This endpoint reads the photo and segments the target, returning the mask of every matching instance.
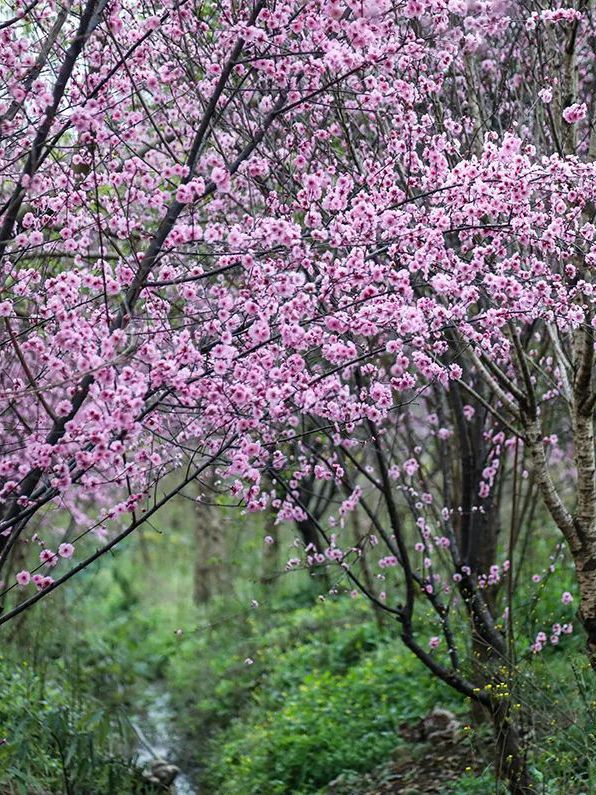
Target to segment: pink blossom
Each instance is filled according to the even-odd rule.
[[[230,175],[228,171],[224,168],[218,166],[213,169],[211,173],[211,178],[213,182],[216,186],[218,190],[223,191],[228,190],[231,183],[230,180]]]
[[[575,103],[563,109],[563,119],[570,125],[578,122],[586,117],[587,113],[587,107],[585,103]]]
[[[539,97],[543,103],[548,104],[552,102],[553,94],[552,89],[548,88],[544,88],[539,91],[538,94]]]
[[[16,576],[16,580],[19,585],[24,586],[28,584],[31,580],[31,576],[30,572],[26,570],[21,570],[23,571],[18,572]]]
[[[404,469],[407,475],[411,476],[415,474],[419,468],[418,462],[414,459],[409,459],[404,462]]]
[[[58,553],[60,557],[67,558],[71,558],[74,553],[74,546],[69,543],[61,543],[58,548]]]
[[[566,605],[571,603],[573,601],[573,597],[571,593],[567,591],[562,593],[561,598],[561,602]]]

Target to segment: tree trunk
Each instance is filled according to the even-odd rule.
[[[207,602],[214,596],[222,593],[225,581],[225,534],[222,527],[223,521],[221,510],[212,504],[215,500],[215,495],[208,490],[203,501],[199,500],[196,505],[196,553],[194,573],[194,600],[196,604],[203,604]]]
[[[264,537],[272,541],[264,541],[262,565],[261,584],[267,586],[271,586],[275,584],[279,570],[279,534],[277,525],[275,523],[276,516],[273,510],[269,509],[265,515],[264,530]]]
[[[520,737],[519,729],[511,715],[512,705],[508,699],[493,702],[491,710],[496,742],[496,768],[499,779],[507,779],[509,790],[513,795],[529,795],[536,792],[527,765],[527,756]]]
[[[586,652],[592,668],[596,671],[596,549],[589,553],[583,553],[575,556],[575,564],[580,593],[580,604],[578,614],[587,636],[586,645]]]
[[[472,420],[466,420],[459,387],[455,387],[449,394],[449,399],[458,432],[454,439],[454,450],[450,457],[453,463],[453,482],[457,484],[456,504],[461,506],[461,515],[456,518],[456,529],[462,558],[461,563],[469,567],[475,580],[479,574],[487,574],[496,560],[499,525],[499,495],[493,488],[487,497],[480,497],[479,490],[483,471],[487,464],[489,445],[485,437],[485,411],[479,403],[471,401],[476,411]],[[501,659],[493,644],[478,627],[472,614],[471,617],[472,642],[471,647],[473,679],[480,684],[486,677],[487,670],[495,667]],[[491,718],[479,702],[473,702],[471,710],[473,723],[479,725],[487,722]],[[492,589],[483,592],[482,598],[494,619],[494,601]],[[482,383],[474,385],[482,394]]]
[[[363,551],[359,559],[360,569],[362,577],[368,592],[378,598],[376,584],[368,563],[367,554]],[[370,602],[378,631],[383,632],[388,623],[386,613],[375,601]],[[361,548],[363,538],[363,534],[360,526],[359,515],[359,511],[354,511],[351,517],[354,545],[357,548]]]
[[[512,697],[507,673],[510,669],[511,649],[508,649],[506,639],[495,626],[490,607],[484,600],[483,596],[473,586],[474,580],[464,579],[460,587],[461,592],[470,613],[474,644],[483,649],[484,665],[482,670],[478,664],[475,673],[475,679],[482,688],[487,682],[492,685],[491,691],[493,695],[489,704],[484,706],[478,701],[473,703],[481,713],[486,707],[493,724],[496,748],[495,764],[498,778],[507,781],[510,791],[514,795],[525,795],[536,792],[527,765],[526,750],[520,736],[521,712],[514,710]]]

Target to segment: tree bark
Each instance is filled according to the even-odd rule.
[[[261,584],[270,587],[274,585],[276,581],[279,568],[279,535],[278,528],[275,522],[276,514],[271,508],[265,515],[264,530],[265,536],[272,539],[272,543],[264,542],[262,566]]]
[[[578,615],[586,633],[586,652],[592,668],[596,671],[596,549],[593,545],[589,550],[582,550],[581,554],[575,557],[575,565],[580,594],[580,603]]]
[[[225,535],[222,529],[222,520],[221,511],[212,503],[216,497],[208,491],[203,501],[198,501],[196,505],[196,553],[194,573],[194,600],[196,604],[203,604],[207,602],[214,596],[222,593],[225,582]]]
[[[510,700],[503,700],[499,702],[494,701],[491,708],[496,744],[496,768],[499,778],[507,779],[509,790],[513,795],[529,795],[536,792],[528,768],[526,751],[523,746],[517,724],[511,715],[512,707]]]

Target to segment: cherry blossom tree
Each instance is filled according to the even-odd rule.
[[[512,497],[512,548],[526,506],[539,496],[566,542],[576,565],[589,658],[596,668],[596,499],[594,475],[593,294],[591,270],[596,260],[593,6],[586,0],[546,8],[532,0],[305,0],[298,2],[90,0],[62,5],[50,0],[16,1],[0,24],[0,210],[2,455],[0,561],[7,591],[19,588],[20,601],[0,618],[7,622],[104,554],[214,465],[249,512],[274,507],[279,521],[295,521],[316,534],[297,557],[335,559],[348,579],[357,577],[349,562],[379,538],[385,547],[377,566],[401,571],[396,594],[383,600],[360,579],[354,586],[401,623],[404,642],[440,677],[490,710],[502,745],[512,792],[531,792],[508,696],[496,696],[460,669],[445,612],[454,589],[467,610],[476,639],[507,663],[509,651],[486,586],[503,577],[510,560],[497,561],[498,484]],[[312,512],[306,496],[346,491],[340,508],[373,524],[360,544],[343,543],[335,515]],[[439,636],[421,645],[412,622],[420,599],[433,609],[444,632],[444,661]],[[404,514],[414,518],[417,536],[402,530]],[[383,508],[371,509],[371,493]]]

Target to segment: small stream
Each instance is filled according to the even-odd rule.
[[[159,683],[146,686],[145,692],[147,705],[141,716],[131,722],[139,739],[136,753],[138,766],[143,767],[156,758],[162,758],[175,765],[179,755],[181,741],[176,732],[175,714],[171,704],[169,693]],[[181,770],[170,790],[177,795],[198,795],[199,791],[185,772]]]

